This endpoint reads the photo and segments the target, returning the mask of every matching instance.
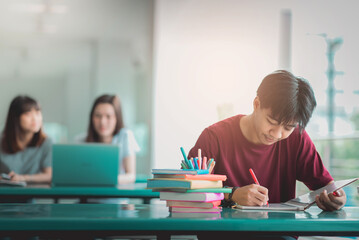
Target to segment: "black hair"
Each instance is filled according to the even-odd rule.
[[[1,145],[3,151],[12,154],[22,150],[18,143],[17,139],[18,139],[22,131],[20,125],[20,117],[22,114],[32,110],[33,109],[40,111],[40,107],[36,100],[28,96],[24,95],[19,95],[14,98],[10,104],[8,112],[4,129],[2,135]],[[40,146],[44,141],[46,137],[45,133],[43,131],[41,127],[40,130],[36,133],[34,135],[28,146]]]
[[[114,107],[116,118],[116,125],[113,134],[113,136],[119,132],[123,127],[124,129],[124,124],[122,112],[122,109],[119,97],[115,95],[104,94],[104,95],[99,96],[95,101],[92,107],[90,115],[88,131],[86,139],[86,142],[100,142],[100,138],[98,133],[96,131],[93,122],[93,117],[95,109],[97,105],[106,103],[110,104]]]
[[[267,108],[271,109],[272,117],[281,124],[287,125],[293,122],[297,122],[301,131],[305,128],[311,117],[316,104],[314,93],[308,81],[300,77],[296,77],[290,72],[283,70],[278,70],[266,76],[262,81],[257,90],[257,95],[260,101],[261,108]]]

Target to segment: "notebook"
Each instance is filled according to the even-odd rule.
[[[2,162],[0,162],[0,177],[1,175],[0,182],[0,186],[8,186],[23,187],[27,186],[27,183],[24,181],[11,181],[11,179],[8,174],[10,171],[10,170],[7,165],[6,165]]]
[[[100,186],[106,186],[113,187],[117,185],[119,169],[119,148],[117,145],[99,144],[54,144],[52,153],[53,155],[53,171],[52,186],[89,186],[93,187]]]
[[[267,206],[248,206],[236,205],[234,208],[250,210],[261,210],[265,211],[269,210],[286,211],[295,211],[304,210],[308,208],[315,203],[315,199],[316,195],[321,195],[319,194],[323,192],[323,190],[327,190],[328,193],[331,193],[358,180],[358,178],[352,178],[354,179],[349,179],[336,181],[331,184],[330,184],[319,189],[305,194],[298,197],[290,200],[284,203],[271,203]]]
[[[4,179],[0,179],[0,186],[7,186],[22,187],[26,187],[27,185],[28,184],[24,181],[13,181]]]

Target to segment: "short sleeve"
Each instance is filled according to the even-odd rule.
[[[323,163],[321,158],[308,134],[304,130],[301,135],[301,136],[297,158],[297,179],[305,184],[310,190],[315,190],[328,184],[333,178],[325,167]]]
[[[84,132],[82,133],[81,133],[75,136],[73,140],[74,143],[85,143],[86,141],[87,135],[88,134]]]
[[[40,162],[40,168],[43,169],[50,167],[52,167],[52,142],[50,138],[48,136],[43,143],[41,147],[42,149],[42,156]]]
[[[132,131],[128,129],[122,129],[120,133],[120,142],[122,146],[121,150],[122,152],[123,157],[135,156],[135,155],[139,150],[140,152],[140,148],[136,140]]]

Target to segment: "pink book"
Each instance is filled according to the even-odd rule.
[[[193,218],[200,218],[215,219],[219,219],[221,218],[221,214],[219,213],[193,213],[175,212],[170,212],[170,217],[175,218],[182,218],[186,219]]]
[[[203,208],[211,208],[218,207],[221,203],[221,201],[220,200],[208,202],[202,202],[184,201],[177,201],[167,200],[166,202],[166,206],[169,207],[187,207],[194,208],[192,207]]]
[[[185,201],[204,202],[208,202],[225,199],[224,198],[224,194],[223,193],[203,192],[200,193],[198,192],[183,193],[179,192],[160,192],[160,200],[170,200]]]
[[[196,213],[204,212],[209,213],[219,213],[223,210],[220,208],[212,208],[208,209],[202,208],[193,208],[175,207],[170,207],[169,210],[171,212],[179,212]]]

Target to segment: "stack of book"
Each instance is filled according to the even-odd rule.
[[[223,187],[223,182],[227,179],[226,175],[212,174],[208,174],[208,169],[197,170],[199,169],[153,169],[152,173],[154,177],[147,180],[147,188],[152,189],[152,191],[160,192],[160,200],[165,200],[172,217],[195,217],[216,218],[220,217],[221,209],[220,205],[221,201],[224,197],[224,193],[232,191],[231,190]]]

